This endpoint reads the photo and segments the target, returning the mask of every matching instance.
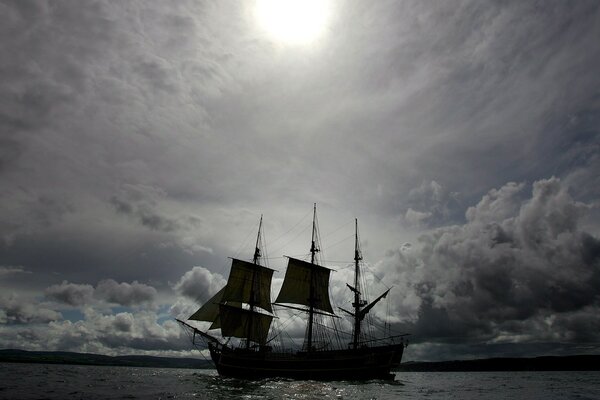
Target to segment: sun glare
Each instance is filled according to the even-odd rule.
[[[256,16],[260,25],[264,29],[271,35],[274,40],[292,44],[305,44],[310,43],[317,39],[323,32],[328,18],[329,10],[329,2],[325,0],[257,0],[256,9]]]

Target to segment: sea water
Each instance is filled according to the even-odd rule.
[[[600,372],[593,371],[579,372],[397,372],[395,381],[373,381],[361,382],[343,381],[327,382],[272,379],[249,381],[221,377],[213,370],[204,370],[63,365],[0,363],[0,399],[235,399],[468,399],[600,399]]]

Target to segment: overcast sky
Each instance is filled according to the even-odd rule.
[[[317,202],[324,260],[353,260],[353,217],[359,218],[365,261],[392,288],[391,309],[396,329],[413,333],[405,358],[433,360],[508,355],[598,353],[600,344],[600,2],[596,1],[326,1],[320,33],[308,41],[290,41],[262,26],[252,1],[87,1],[0,0],[0,348],[82,351],[109,354],[188,355],[191,347],[172,317],[183,317],[224,284],[230,255],[250,259],[259,216],[264,213],[266,246],[279,283],[285,267],[281,256],[308,252],[312,204]]]

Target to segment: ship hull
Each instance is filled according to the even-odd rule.
[[[210,346],[210,352],[219,374],[223,376],[247,379],[259,379],[275,377],[309,380],[358,380],[381,379],[394,379],[391,369],[400,364],[404,348],[403,344],[391,345],[357,349],[322,351],[308,353],[304,352],[292,353],[261,352]]]

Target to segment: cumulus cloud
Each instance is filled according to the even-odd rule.
[[[98,284],[95,291],[95,295],[109,303],[120,304],[118,305],[129,306],[138,305],[146,303],[147,304],[154,302],[157,292],[154,287],[134,281],[130,284],[125,282],[119,283],[111,279],[100,281]]]
[[[423,226],[438,226],[446,223],[450,220],[455,219],[460,208],[460,204],[458,200],[458,193],[451,192],[440,184],[434,180],[429,182],[422,182],[421,185],[410,190],[406,202],[408,208],[405,213],[404,218],[409,225],[418,227]]]
[[[88,309],[84,320],[73,322],[68,320],[60,321],[53,321],[43,325],[39,324],[21,325],[0,325],[0,348],[24,348],[34,350],[62,350],[108,354],[130,354],[134,352],[140,354],[191,356],[191,345],[187,336],[178,324],[170,319],[160,324],[155,313],[148,311],[132,313],[124,312],[113,315],[107,315]]]
[[[14,294],[6,295],[0,295],[0,324],[15,324],[34,323],[45,323],[62,319],[62,315],[58,312],[42,304],[36,303],[32,303]]]
[[[53,285],[49,287],[44,291],[47,298],[72,306],[82,306],[91,302],[92,302],[94,290],[93,286],[88,284],[80,284],[70,283],[64,280],[61,284]]]
[[[198,307],[208,300],[212,296],[225,286],[226,281],[220,274],[214,273],[203,267],[195,266],[184,274],[172,287],[178,295],[178,299],[170,306],[169,313],[176,318],[182,319],[186,319],[196,311]]]
[[[131,283],[123,282],[119,283],[111,279],[107,279],[99,282],[95,288],[91,285],[87,284],[77,284],[64,281],[60,284],[50,286],[45,291],[45,295],[48,299],[52,300],[75,307],[80,307],[95,303],[99,300],[111,304],[126,306],[153,305],[157,292],[154,287],[134,281]]]
[[[213,273],[204,267],[196,266],[184,274],[181,278],[173,287],[178,293],[193,300],[205,300],[212,296],[226,284],[226,280],[219,274]]]
[[[579,341],[584,340],[600,341],[596,327],[600,322],[600,240],[580,228],[582,217],[589,207],[572,199],[566,186],[557,177],[533,182],[531,197],[523,200],[526,185],[510,183],[485,195],[478,204],[466,210],[466,224],[439,228],[421,236],[416,246],[391,253],[388,259],[377,264],[377,270],[399,286],[394,295],[396,300],[396,315],[403,320],[402,327],[412,332],[420,340],[467,340],[473,338],[497,342],[509,342],[553,340]]]

